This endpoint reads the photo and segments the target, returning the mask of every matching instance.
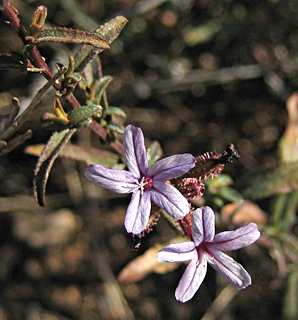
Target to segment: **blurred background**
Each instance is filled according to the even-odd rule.
[[[279,162],[278,143],[285,130],[288,119],[286,104],[288,97],[298,89],[298,3],[294,0],[139,0],[77,0],[21,1],[10,1],[19,11],[22,22],[29,27],[36,6],[43,5],[48,8],[47,26],[62,26],[92,31],[99,25],[120,14],[128,18],[129,22],[111,48],[100,54],[104,75],[110,75],[114,78],[107,91],[109,104],[123,109],[127,116],[126,123],[141,127],[148,143],[155,140],[160,141],[164,156],[188,152],[196,156],[209,151],[223,152],[228,143],[234,143],[240,154],[240,159],[226,166],[224,172],[234,180],[257,168],[274,167]],[[165,243],[176,235],[162,218],[153,231],[145,237],[139,250],[135,252],[133,238],[124,231],[123,220],[129,197],[122,197],[92,185],[82,176],[87,165],[59,158],[52,169],[47,188],[47,207],[41,208],[35,203],[32,193],[32,182],[37,158],[23,152],[26,145],[46,142],[51,133],[32,120],[33,138],[0,160],[0,320],[109,319],[224,319],[282,319],[286,307],[287,279],[266,248],[256,245],[241,250],[233,255],[252,275],[253,285],[241,292],[235,292],[229,287],[223,292],[227,283],[210,268],[202,286],[192,300],[184,304],[175,301],[174,292],[185,266],[163,275],[153,273],[138,282],[118,284],[117,275],[129,262],[157,243]],[[23,108],[44,82],[40,74],[21,74],[18,70],[0,72],[1,101],[17,95]],[[56,61],[67,65],[67,56],[79,47],[62,44],[39,45],[41,53],[52,66]],[[22,51],[22,43],[1,14],[0,27],[0,52]],[[74,140],[78,145],[89,137],[89,129],[80,129]],[[269,216],[270,202],[267,197],[257,203]],[[212,304],[221,292],[224,308]],[[45,105],[40,107],[36,119],[53,106]]]

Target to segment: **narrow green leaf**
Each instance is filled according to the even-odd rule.
[[[101,116],[102,112],[102,107],[98,105],[94,105],[90,106],[84,106],[80,108],[73,110],[72,111],[68,113],[68,117],[71,126],[76,126],[80,125],[83,121],[94,115]]]
[[[95,94],[95,102],[98,104],[100,104],[101,100],[103,94],[105,89],[106,89],[113,79],[113,77],[111,76],[104,76],[99,80],[95,86],[94,90]]]
[[[254,199],[252,200],[260,199],[271,196],[275,194],[285,193],[290,192],[298,188],[298,162],[294,162],[290,163],[282,163],[279,167],[271,169],[262,169],[251,172],[244,176],[239,180],[237,182],[237,189],[240,189],[242,194],[247,198]]]
[[[120,134],[124,134],[125,129],[124,128],[122,125],[115,123],[110,122],[110,123],[105,126],[105,128],[111,130]]]
[[[108,115],[112,115],[120,117],[124,119],[126,119],[126,115],[124,111],[121,108],[117,107],[110,107],[108,108],[103,111],[103,115],[104,117]]]
[[[162,153],[163,153],[160,145],[158,141],[154,141],[147,149],[147,155],[149,166],[150,167],[158,160],[162,157]]]
[[[33,17],[32,22],[29,29],[30,36],[34,38],[35,40],[38,35],[38,34],[43,27],[44,26],[47,15],[47,8],[44,6],[39,6],[36,10]]]
[[[292,320],[297,319],[298,315],[298,271],[296,270],[295,270],[289,274],[286,288],[286,292],[284,296],[283,311],[283,318],[285,319]]]
[[[113,19],[109,21],[102,25],[93,32],[93,34],[106,41],[110,44],[118,37],[125,25],[128,21],[124,16],[118,16]],[[81,72],[85,69],[86,65],[92,61],[97,55],[106,48],[95,48],[89,45],[84,44],[79,50],[75,56],[75,72]]]
[[[109,49],[110,47],[107,41],[102,39],[97,35],[93,33],[90,33],[86,31],[67,28],[61,27],[54,28],[41,30],[37,38],[33,43],[35,44],[47,42],[57,42],[66,43],[83,44],[87,44],[99,49]]]
[[[119,156],[116,154],[108,151],[102,150],[96,148],[67,144],[61,149],[59,153],[59,157],[82,162],[88,165],[91,164],[99,164],[109,168],[118,163],[119,161]],[[36,156],[40,156],[46,144],[39,144],[37,145],[31,145],[25,148],[25,153]]]
[[[227,188],[220,189],[219,192],[219,196],[222,198],[231,202],[236,202],[242,200],[243,200],[243,196],[239,192],[232,188],[226,187]]]
[[[73,128],[71,129],[66,129],[60,132],[55,132],[51,137],[47,144],[43,150],[39,159],[36,166],[33,183],[35,201],[36,200],[40,206],[45,206],[45,192],[46,186],[50,171],[60,151],[63,147],[70,139],[77,129]]]

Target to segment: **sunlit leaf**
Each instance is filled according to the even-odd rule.
[[[38,36],[34,42],[34,44],[49,42],[81,44],[86,44],[91,45],[96,48],[104,50],[105,49],[109,49],[110,47],[107,41],[101,38],[93,33],[90,33],[86,31],[67,28],[61,27],[55,27],[57,28],[45,29],[40,31]]]
[[[51,137],[47,144],[43,150],[39,159],[37,163],[34,175],[33,185],[34,189],[34,196],[36,200],[41,206],[45,206],[45,191],[46,185],[52,166],[60,151],[63,147],[70,139],[72,135],[77,131],[76,127],[71,129],[66,129],[60,132],[55,132]]]
[[[118,37],[125,25],[128,21],[124,16],[118,16],[113,19],[109,21],[102,25],[92,33],[109,44],[110,44]],[[104,48],[96,48],[89,45],[83,45],[79,50],[75,56],[75,72],[82,72],[88,63],[92,61],[96,56],[98,54],[104,50]]]
[[[82,122],[86,120],[90,117],[94,115],[100,116],[102,113],[102,107],[98,105],[92,105],[90,106],[84,106],[74,110],[68,113],[68,117],[71,126],[77,126],[81,124],[82,124]]]
[[[111,167],[116,164],[117,164],[119,160],[119,156],[116,154],[108,151],[102,150],[96,148],[67,144],[61,149],[59,153],[59,157],[78,161],[88,164],[86,165],[93,164],[100,164],[106,167]],[[31,145],[26,147],[25,152],[28,154],[36,156],[40,156],[46,144],[38,144],[36,145]]]

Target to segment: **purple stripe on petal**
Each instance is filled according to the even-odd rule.
[[[195,248],[195,246],[193,242],[182,242],[184,243],[180,243],[172,244],[164,248],[158,252],[157,257],[159,262],[182,262],[186,261],[191,260],[197,255]]]
[[[197,209],[193,212],[192,219],[192,232],[193,240],[197,246],[203,241],[207,242],[211,242],[213,240],[215,232],[215,215],[213,211],[210,207],[205,207],[201,209]]]
[[[123,143],[125,154],[125,159],[128,170],[132,173],[135,178],[139,178],[143,175],[146,175],[148,167],[148,163],[145,146],[144,137],[141,129],[133,126],[134,125],[128,125],[125,130],[123,141]]]
[[[243,267],[243,266],[234,260],[234,259],[220,251],[212,248],[208,244],[208,256],[207,254],[208,263],[217,271],[227,280],[231,283],[239,290],[245,288],[251,284],[251,278],[247,271]]]
[[[255,223],[250,223],[246,225],[233,231],[228,231],[222,232],[216,235],[215,235],[214,239],[210,245],[217,250],[226,251],[236,250],[247,246],[255,242],[260,237],[260,233]]]
[[[151,200],[157,205],[164,210],[171,216],[176,220],[181,219],[187,214],[188,214],[190,210],[190,206],[188,202],[176,188],[169,184],[163,182],[157,181],[153,181],[153,188],[147,191],[151,193]]]
[[[191,299],[194,295],[201,285],[206,275],[207,269],[207,263],[205,255],[203,253],[199,261],[198,257],[194,258],[188,265],[177,287],[175,292],[175,296],[178,301],[185,302]]]
[[[182,154],[178,155],[174,155],[160,160],[153,164],[151,168],[149,168],[147,175],[154,178],[156,180],[165,181],[173,179],[181,176],[186,173],[195,166],[195,158],[190,154]]]
[[[108,169],[100,165],[93,164],[89,166],[85,172],[86,178],[100,186],[104,187],[115,192],[123,194],[133,192],[136,187],[137,186],[131,173],[127,171],[114,169]]]
[[[150,214],[151,206],[150,195],[148,192],[144,192],[142,195],[140,189],[132,194],[132,198],[130,203],[127,209],[124,223],[126,229],[128,233],[138,234],[142,232],[146,227],[148,223]]]

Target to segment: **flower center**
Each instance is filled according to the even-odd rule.
[[[152,178],[148,177],[143,177],[139,180],[133,180],[135,181],[137,185],[133,191],[135,191],[139,189],[141,190],[141,194],[143,195],[145,189],[148,189],[152,187]]]

